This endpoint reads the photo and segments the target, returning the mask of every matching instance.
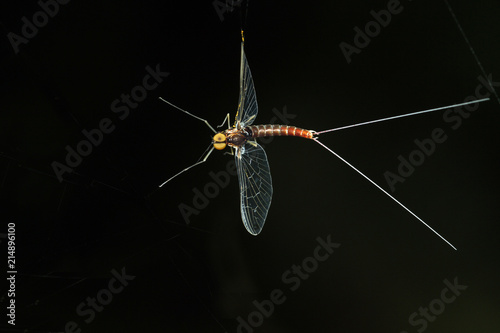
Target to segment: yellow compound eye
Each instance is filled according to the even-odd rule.
[[[214,136],[213,140],[214,148],[218,150],[223,150],[226,146],[226,136],[222,133],[218,133]]]

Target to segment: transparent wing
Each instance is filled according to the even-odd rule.
[[[240,92],[238,109],[234,126],[240,128],[251,125],[254,121],[258,112],[258,107],[255,90],[251,73],[244,51],[243,42],[241,45],[241,54],[240,77]]]
[[[272,188],[272,179],[266,154],[262,147],[254,141],[248,141],[245,145],[236,152],[235,157],[240,189],[240,199],[242,220],[248,232],[254,235],[258,235],[261,231],[265,222],[271,202],[273,189]]]

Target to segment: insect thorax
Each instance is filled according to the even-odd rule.
[[[225,131],[225,133],[227,140],[227,144],[232,147],[238,147],[238,148],[245,144],[249,137],[251,137],[251,133],[247,128],[239,129],[233,128]]]

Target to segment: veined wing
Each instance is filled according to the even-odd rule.
[[[258,112],[258,107],[256,95],[251,73],[244,50],[244,46],[242,42],[241,47],[240,81],[240,92],[238,109],[234,126],[240,128],[251,125],[254,121]]]
[[[235,157],[240,189],[240,199],[242,220],[248,232],[254,235],[258,235],[261,231],[265,222],[271,202],[273,189],[271,176],[267,157],[262,147],[254,141],[248,141],[245,145],[236,152]]]

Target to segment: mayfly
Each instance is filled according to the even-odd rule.
[[[390,117],[355,124],[322,131],[307,130],[293,126],[272,124],[268,125],[253,125],[258,112],[258,107],[255,89],[251,73],[244,50],[244,38],[242,30],[240,73],[240,88],[238,108],[233,126],[230,125],[230,117],[229,112],[220,126],[221,128],[227,121],[228,129],[217,132],[207,121],[180,108],[160,97],[162,101],[183,112],[205,123],[215,134],[205,156],[194,164],[178,173],[160,185],[161,187],[182,173],[206,161],[214,149],[222,150],[229,146],[236,162],[240,193],[240,206],[243,223],[248,232],[253,235],[258,235],[263,228],[271,203],[273,190],[270,170],[266,154],[262,147],[255,140],[260,137],[279,136],[294,136],[312,140],[322,146],[366,179],[412,215],[449,245],[456,250],[454,246],[430,226],[395,198],[363,173],[331,149],[318,140],[319,135],[325,133],[383,121],[436,111],[488,100],[487,98]]]

